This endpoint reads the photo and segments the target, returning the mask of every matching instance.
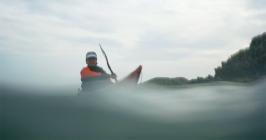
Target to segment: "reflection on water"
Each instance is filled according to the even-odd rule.
[[[65,94],[57,92],[42,93],[37,91],[25,91],[13,90],[6,88],[2,88],[1,101],[1,128],[2,139],[9,140],[41,140],[56,140],[111,139],[118,140],[132,139],[145,140],[150,139],[154,140],[159,139],[165,140],[170,139],[199,140],[215,139],[224,140],[266,140],[265,127],[265,89],[266,81],[252,85],[238,85],[230,83],[215,83],[207,85],[198,85],[183,87],[171,87],[167,88],[153,87],[122,88],[116,89],[111,88],[99,90],[77,96],[74,94]]]

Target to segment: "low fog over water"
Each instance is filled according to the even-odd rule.
[[[241,84],[221,82],[206,84],[199,84],[184,86],[161,87],[151,86],[146,86],[115,88],[112,87],[78,95],[70,92],[61,90],[53,91],[44,91],[38,90],[2,88],[1,97],[1,139],[10,140],[48,140],[101,139],[120,140],[132,139],[145,140],[150,139],[154,140],[158,139],[162,140],[169,139],[200,140],[214,139],[225,140],[266,140],[265,109],[265,102],[266,80],[260,82],[251,84]]]

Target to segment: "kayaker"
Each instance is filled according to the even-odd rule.
[[[95,52],[91,51],[86,53],[86,62],[87,66],[82,69],[80,73],[81,75],[81,83],[82,81],[81,87],[83,91],[89,90],[90,89],[96,86],[101,86],[107,84],[112,84],[111,79],[115,79],[117,77],[116,74],[111,74],[111,75],[106,73],[102,68],[97,65],[97,55]]]

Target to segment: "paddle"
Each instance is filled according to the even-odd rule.
[[[108,67],[111,73],[111,74],[115,74],[112,69],[109,63],[107,56],[100,43],[99,42],[99,46],[106,60],[107,64]],[[118,81],[116,77],[114,78],[116,82]]]

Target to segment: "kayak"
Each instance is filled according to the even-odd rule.
[[[87,93],[89,91],[95,91],[101,89],[103,89],[107,87],[121,87],[136,86],[138,83],[142,70],[142,66],[141,65],[139,66],[127,76],[121,80],[118,81],[118,82],[111,84],[110,81],[106,80],[101,80],[95,81],[91,83],[90,84],[90,85],[85,88],[87,89],[80,89],[78,92],[78,94],[83,93]]]
[[[138,84],[139,79],[142,71],[142,66],[141,65],[139,66],[132,72],[127,76],[125,78],[118,82],[118,84],[125,83],[131,84],[135,85]]]

